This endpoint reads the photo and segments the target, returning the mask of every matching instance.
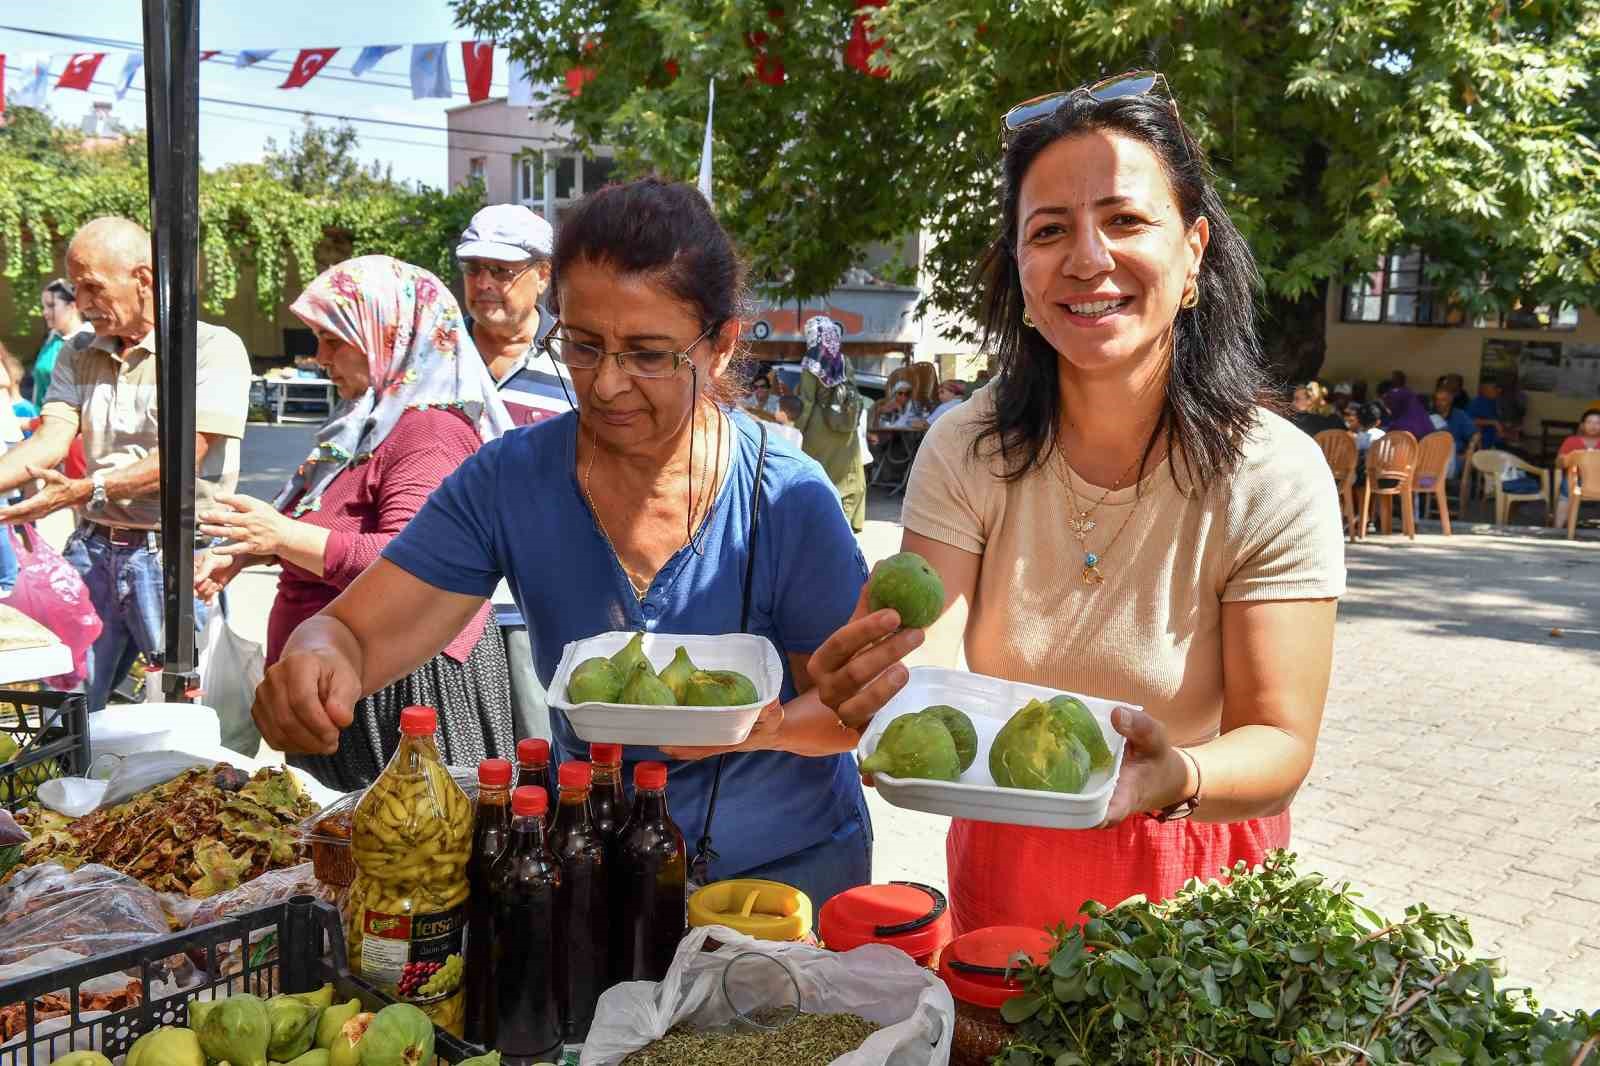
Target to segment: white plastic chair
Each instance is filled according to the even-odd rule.
[[[1506,525],[1511,506],[1516,503],[1538,501],[1545,505],[1547,523],[1553,515],[1550,472],[1525,461],[1510,453],[1494,449],[1474,451],[1471,459],[1473,467],[1485,474],[1486,490],[1494,504],[1495,526]],[[1538,478],[1540,489],[1536,492],[1508,492],[1505,488],[1505,476],[1508,468],[1523,472]]]

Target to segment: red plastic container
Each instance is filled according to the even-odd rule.
[[[1046,964],[1055,948],[1055,936],[1042,930],[1018,926],[994,926],[976,930],[950,942],[941,955],[938,972],[956,1000],[956,1024],[953,1036],[951,1066],[985,1066],[1014,1038],[1014,1029],[1000,1015],[1001,1005],[1025,991],[1016,979],[1015,958],[1024,953],[1036,964]]]
[[[899,948],[923,966],[935,967],[940,952],[953,937],[953,924],[946,898],[938,889],[911,882],[894,882],[887,884],[861,886],[836,895],[821,908],[818,924],[818,933],[825,946],[833,951],[847,951],[865,944],[878,943]]]

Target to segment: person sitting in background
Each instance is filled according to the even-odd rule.
[[[1339,417],[1342,424],[1346,421],[1345,417],[1347,410],[1352,406],[1352,385],[1348,382],[1339,382],[1333,386],[1329,394],[1329,405],[1331,413]]]
[[[960,381],[952,379],[941,382],[936,391],[937,405],[928,415],[928,422],[930,426],[944,414],[957,407],[966,399],[966,384]]]
[[[1479,382],[1478,395],[1468,406],[1467,413],[1481,433],[1480,447],[1484,449],[1499,448],[1502,430],[1499,406],[1501,391],[1499,383],[1491,378]]]
[[[796,423],[803,413],[804,405],[798,397],[790,395],[773,398],[777,401],[775,412],[770,417],[769,431],[803,451],[804,434],[796,427]]]
[[[1344,420],[1319,403],[1321,388],[1315,381],[1295,387],[1292,399],[1293,414],[1289,419],[1296,427],[1312,437],[1325,430],[1344,428]]]
[[[1449,431],[1454,439],[1455,449],[1447,476],[1454,477],[1458,471],[1460,460],[1477,428],[1467,412],[1454,404],[1455,396],[1448,388],[1441,387],[1434,393],[1434,410],[1429,417],[1436,431]]]
[[[1420,439],[1433,429],[1424,401],[1407,387],[1405,373],[1396,370],[1390,380],[1380,385],[1379,397],[1388,411],[1388,416],[1384,422],[1385,432],[1405,431]]]
[[[750,393],[740,401],[742,406],[751,411],[770,416],[775,415],[778,410],[778,397],[773,394],[771,378],[764,373],[759,375],[752,381]]]
[[[1600,451],[1600,406],[1586,410],[1580,418],[1578,431],[1565,439],[1558,450],[1556,463],[1560,489],[1557,502],[1555,524],[1558,528],[1565,526],[1570,505],[1570,488],[1565,457],[1584,451]],[[1586,500],[1590,491],[1586,486],[1585,493]]]
[[[1464,389],[1464,376],[1458,373],[1447,373],[1439,376],[1436,382],[1435,391],[1448,391],[1451,395],[1453,408],[1465,412],[1470,404],[1470,398]]]

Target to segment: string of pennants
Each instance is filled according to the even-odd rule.
[[[122,65],[112,85],[119,101],[133,86],[143,67],[143,53],[136,51],[124,53],[92,52],[35,56],[23,69],[22,83],[11,95],[13,105],[41,108],[52,89],[89,92],[97,74],[110,55],[122,54]],[[495,48],[493,42],[465,41],[411,44],[409,70],[412,99],[451,98],[450,45],[458,44],[469,101],[487,100],[493,80]],[[887,68],[873,63],[873,56],[883,48],[883,42],[870,34],[870,9],[883,6],[886,0],[853,0],[857,13],[842,54],[845,65],[874,77],[888,77]],[[752,52],[755,78],[766,85],[783,85],[788,77],[780,57],[770,48],[770,34],[759,29],[745,34],[745,42]],[[342,47],[299,48],[279,90],[302,88],[331,63]],[[509,61],[509,105],[533,107],[535,89],[525,66],[515,59]],[[373,45],[362,47],[349,72],[358,77],[370,71],[389,56],[407,45]],[[289,49],[243,49],[232,57],[234,68],[248,68]],[[594,69],[578,65],[566,72],[565,89],[575,97],[595,74]],[[0,112],[5,108],[5,56],[0,53]],[[780,6],[766,12],[770,25],[781,25],[785,13]],[[200,62],[214,61],[220,51],[201,51]],[[677,62],[669,60],[666,67],[676,75]],[[52,79],[52,70],[59,65],[61,72]]]

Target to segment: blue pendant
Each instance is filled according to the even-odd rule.
[[[1085,554],[1085,565],[1092,567],[1098,566],[1098,558],[1096,554],[1090,552]]]

